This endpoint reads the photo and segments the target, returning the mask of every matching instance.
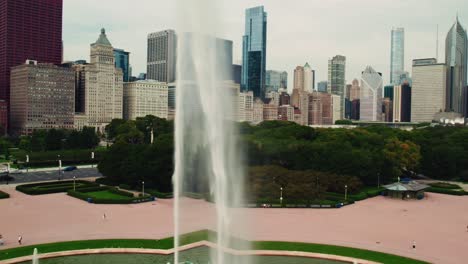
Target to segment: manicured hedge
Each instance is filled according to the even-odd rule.
[[[96,163],[100,161],[105,154],[107,150],[105,149],[98,149],[94,150],[90,149],[66,150],[55,151],[37,152],[29,152],[19,149],[18,149],[11,152],[11,154],[18,160],[24,163],[26,155],[29,155],[29,162],[26,166],[33,167],[41,167],[58,166],[57,158],[59,154],[62,161],[62,166],[75,165]],[[95,159],[91,159],[91,152],[95,152]]]
[[[68,190],[67,194],[70,196],[86,201],[91,198],[91,202],[97,204],[129,204],[145,202],[152,201],[154,198],[150,195],[146,195],[143,197],[136,197],[131,193],[120,190],[110,187],[100,187],[96,188],[82,188],[75,191],[71,190]],[[122,196],[122,198],[116,199],[110,199],[98,198],[88,194],[90,192],[96,192],[98,191],[108,191]]]
[[[130,198],[134,198],[134,194],[130,192],[125,191],[116,189],[114,188],[110,188],[109,191],[116,194],[123,196],[130,197]]]
[[[461,190],[445,189],[443,188],[431,187],[426,190],[427,192],[438,193],[442,194],[455,195],[459,196],[468,195],[468,192]]]
[[[5,199],[10,197],[11,196],[7,193],[0,191],[0,199]]]
[[[446,189],[450,189],[454,190],[458,189],[462,189],[459,185],[455,184],[448,183],[444,182],[436,182],[434,183],[429,183],[428,185],[432,187]]]
[[[56,193],[65,192],[73,188],[73,181],[59,181],[55,182],[50,182],[30,184],[18,185],[15,190],[31,195],[36,195]],[[85,187],[97,187],[98,185],[94,183],[86,181],[80,180],[76,180],[75,183],[77,189]]]

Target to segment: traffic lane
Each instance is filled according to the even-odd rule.
[[[15,184],[20,183],[35,182],[56,180],[59,178],[59,170],[53,171],[28,172],[10,174],[14,179],[15,180],[10,182]],[[73,177],[79,178],[102,177],[102,174],[98,172],[97,168],[84,168],[71,171],[61,171],[60,178],[63,180],[73,179]]]

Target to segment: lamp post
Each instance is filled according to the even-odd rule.
[[[29,162],[29,155],[26,155],[26,172],[28,172]]]
[[[145,195],[145,191],[144,186],[145,182],[143,180],[142,182],[142,195],[144,196]]]
[[[76,186],[75,182],[76,180],[76,176],[73,176],[73,183],[74,191],[76,191]]]
[[[377,176],[378,184],[378,188],[380,188],[380,174],[378,171]]]
[[[282,207],[283,204],[283,187],[281,187],[280,190],[280,203]]]
[[[61,178],[62,163],[61,158],[60,160],[60,155],[58,155],[58,162],[59,166],[58,173],[58,180],[62,179]]]
[[[345,185],[345,201],[347,201],[347,185]]]
[[[92,162],[91,167],[92,169],[94,165],[94,156],[95,158],[94,153],[95,152],[91,152],[91,158]]]

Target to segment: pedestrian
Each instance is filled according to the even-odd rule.
[[[18,237],[18,241],[19,245],[22,245],[22,237],[20,234]]]
[[[3,237],[0,233],[0,246],[4,245]]]
[[[104,212],[103,216],[103,220],[106,220],[106,214]]]
[[[416,248],[416,243],[414,240],[412,246],[413,250],[417,249]]]
[[[468,231],[468,224],[467,226],[467,233]]]

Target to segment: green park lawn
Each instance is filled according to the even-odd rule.
[[[174,241],[172,237],[159,240],[131,239],[92,240],[63,242],[28,246],[9,249],[0,251],[0,260],[10,259],[25,256],[31,255],[35,247],[41,253],[45,253],[84,249],[111,248],[136,248],[159,249],[172,249]],[[426,262],[390,254],[379,252],[353,248],[329,245],[291,242],[263,241],[252,242],[253,249],[258,250],[273,250],[296,251],[320,253],[336,255],[375,261],[383,263],[402,264],[425,264]],[[211,236],[211,231],[204,230],[186,234],[181,237],[181,244],[184,245],[204,240],[209,240]]]
[[[128,199],[128,197],[126,196],[120,195],[116,193],[111,192],[108,190],[101,190],[103,191],[86,192],[86,196],[87,195],[94,200],[99,199],[110,199],[115,200],[124,199]]]

